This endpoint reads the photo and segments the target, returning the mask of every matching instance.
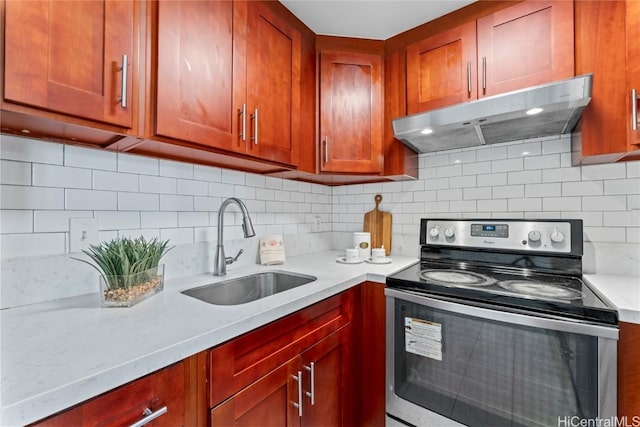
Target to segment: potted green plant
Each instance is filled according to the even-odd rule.
[[[114,307],[129,307],[150,296],[162,290],[164,282],[164,265],[159,264],[160,258],[171,249],[168,245],[169,240],[162,242],[155,238],[148,241],[141,237],[134,239],[123,237],[96,245],[91,245],[89,249],[83,251],[95,264],[82,259],[74,258],[92,266],[99,271],[100,292],[103,306]]]

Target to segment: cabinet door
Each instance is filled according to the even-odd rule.
[[[634,101],[636,106],[635,129],[634,131],[629,123],[628,125],[629,133],[628,137],[629,147],[629,151],[640,149],[640,98],[640,59],[640,1],[626,1],[626,28],[627,58],[627,82],[629,89],[627,98],[631,103],[631,89],[635,89],[636,97]],[[630,115],[632,111],[631,105],[628,110]]]
[[[476,29],[476,22],[473,21],[408,46],[406,50],[407,94],[407,111],[409,115],[415,113],[477,99]]]
[[[618,346],[618,417],[626,416],[629,420],[634,416],[640,415],[640,393],[637,392],[640,387],[640,365],[638,362],[637,350],[640,346],[640,324],[619,322],[620,332]]]
[[[525,1],[477,20],[478,70],[480,86],[478,96],[483,97],[571,77],[574,73],[573,1]]]
[[[321,52],[320,79],[320,119],[321,151],[320,170],[333,172],[376,173],[382,169],[382,58],[377,55],[355,53]]]
[[[155,132],[159,135],[184,140],[227,150],[244,152],[245,145],[237,128],[242,117],[236,117],[238,110],[242,108],[243,99],[234,99],[233,83],[233,1],[204,2],[200,1],[161,1],[157,3],[158,9],[158,58],[156,92],[156,111]]]
[[[247,10],[247,32],[246,47],[248,127],[250,138],[247,149],[248,153],[263,159],[293,165],[297,164],[300,128],[299,116],[300,100],[301,40],[301,34],[281,15],[275,13],[266,2],[250,1]]]
[[[132,128],[132,62],[139,60],[134,55],[134,35],[139,28],[134,19],[134,1],[6,1],[5,6],[6,10],[5,33],[5,71],[4,94],[5,100],[92,120],[116,125],[128,128]],[[123,55],[126,55],[129,66],[122,72]]]
[[[299,409],[293,404],[300,405],[299,399],[302,393],[299,382],[302,375],[300,369],[300,358],[296,357],[274,370],[213,409],[211,413],[211,423],[212,427],[222,426],[226,427],[231,426],[291,427],[300,425],[300,418]],[[302,410],[307,409],[303,406]]]
[[[353,382],[353,373],[354,369],[351,350],[352,334],[352,327],[348,325],[322,340],[302,354],[303,374],[303,391],[304,397],[302,425],[306,427],[339,426],[347,426],[354,425]]]

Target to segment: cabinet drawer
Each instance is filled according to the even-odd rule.
[[[211,350],[210,355],[210,407],[214,406],[242,389],[297,355],[307,348],[350,322],[353,314],[354,296],[354,289],[327,299],[307,308],[248,333]]]
[[[183,363],[178,363],[102,395],[77,406],[32,425],[39,427],[86,426],[98,426],[102,427],[131,425],[154,413],[161,414],[146,426],[177,426],[184,425],[185,409],[185,368]]]

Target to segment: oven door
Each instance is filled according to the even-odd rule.
[[[569,420],[605,418],[616,416],[616,365],[618,332],[616,328],[505,311],[454,302],[388,288],[384,291],[387,296],[387,386],[386,409],[390,416],[417,426],[467,425],[472,426],[545,426],[571,425]]]

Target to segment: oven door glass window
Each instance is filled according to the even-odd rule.
[[[573,416],[592,419],[598,414],[598,341],[596,337],[509,324],[440,310],[396,299],[394,326],[394,389],[398,396],[415,404],[469,426],[558,426],[558,419]]]

